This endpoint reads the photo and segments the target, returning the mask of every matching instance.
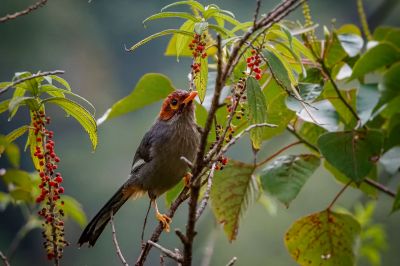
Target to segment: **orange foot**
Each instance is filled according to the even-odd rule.
[[[161,214],[161,213],[157,211],[156,214],[156,219],[160,221],[162,223],[163,229],[167,232],[171,231],[170,230],[170,224],[172,220],[171,219],[171,218],[164,214]]]
[[[185,186],[186,187],[190,187],[191,182],[192,174],[188,172],[183,178]]]

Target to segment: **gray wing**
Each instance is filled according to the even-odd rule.
[[[144,164],[149,162],[152,160],[150,150],[151,152],[152,140],[152,136],[151,131],[148,131],[144,136],[135,154],[132,165],[131,174],[132,174],[138,171]]]

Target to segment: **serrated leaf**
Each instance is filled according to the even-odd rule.
[[[64,201],[64,205],[60,207],[64,210],[66,216],[69,218],[73,220],[82,227],[84,227],[87,223],[87,218],[84,212],[80,203],[75,199],[69,196],[65,195],[64,194],[61,198],[62,201]]]
[[[201,12],[204,12],[205,10],[204,6],[198,2],[196,1],[178,1],[165,6],[161,9],[162,13],[165,9],[167,9],[174,6],[183,5],[187,5],[193,8],[195,8]]]
[[[192,32],[184,31],[176,29],[167,29],[149,36],[135,44],[128,49],[128,51],[133,51],[139,47],[152,40],[159,37],[172,34],[180,34],[193,37],[194,35],[194,33]]]
[[[202,57],[198,57],[196,61],[197,64],[200,64],[200,72],[197,73],[194,78],[194,82],[196,90],[197,90],[200,101],[203,102],[206,94],[206,92],[208,81],[208,59],[207,57],[203,58]]]
[[[263,189],[271,194],[288,207],[291,201],[296,198],[296,197],[306,182],[320,165],[320,158],[311,154],[302,154],[300,155],[293,155],[281,156],[276,159],[265,167],[260,174],[260,178]]]
[[[249,119],[249,123],[250,125],[254,124],[258,124],[265,123],[267,119],[267,115],[266,110],[267,112],[266,101],[264,95],[262,91],[259,83],[256,79],[252,77],[248,77],[246,81],[246,85],[247,99],[249,110],[248,109]],[[250,138],[252,142],[252,145],[255,150],[259,150],[263,139],[263,128],[253,128],[250,133]]]
[[[321,136],[318,141],[318,146],[322,154],[329,163],[344,174],[354,182],[359,183],[365,178],[374,166],[380,156],[383,143],[383,135],[380,131],[370,130],[366,132],[362,131],[353,131],[335,132],[327,133]]]
[[[29,126],[28,125],[24,125],[14,130],[8,134],[7,134],[6,138],[9,143],[10,141],[10,143],[14,141],[25,133],[29,128]]]
[[[76,119],[82,126],[86,132],[87,132],[92,143],[93,150],[95,150],[98,144],[97,127],[96,122],[93,116],[83,107],[77,103],[73,101],[66,98],[56,97],[52,97],[54,98],[49,98],[42,101],[42,104],[54,104],[60,107],[66,111],[70,115]]]
[[[8,160],[14,168],[19,168],[20,164],[20,153],[19,149],[17,145],[13,143],[11,143],[6,147],[5,151],[6,157],[7,155]]]
[[[188,47],[188,45],[191,40],[190,36],[178,34],[176,37],[176,55],[178,60],[179,56],[183,50],[183,49]],[[181,26],[180,30],[188,31],[189,32],[193,32],[195,27],[195,23],[193,21],[189,20],[188,20]]]
[[[145,24],[146,22],[158,19],[167,18],[183,18],[191,21],[194,22],[198,21],[199,19],[189,13],[185,12],[163,12],[159,13],[152,15],[144,20],[142,23]]]
[[[400,59],[400,51],[396,47],[391,44],[387,43],[381,43],[370,49],[359,58],[355,64],[353,68],[353,72],[351,78],[352,79],[359,78],[367,74],[385,66],[388,66]]]
[[[326,210],[321,212],[315,213],[297,220],[290,228],[285,235],[285,244],[290,254],[295,261],[301,265],[317,266],[331,266],[344,265],[348,266],[355,265],[356,258],[354,250],[357,238],[360,233],[361,229],[359,224],[351,215],[334,212],[329,210]]]
[[[217,221],[223,225],[224,231],[229,241],[235,240],[238,232],[239,222],[241,216],[247,208],[249,203],[254,199],[255,191],[257,188],[257,184],[255,179],[252,175],[254,170],[253,166],[235,161],[231,160],[222,171],[216,171],[214,176],[213,183],[211,190],[211,194],[212,209]]]
[[[171,205],[175,200],[178,196],[184,187],[183,181],[182,179],[179,183],[165,193],[165,199],[166,207],[169,208],[170,208]]]
[[[54,80],[65,87],[67,89],[65,90],[71,91],[71,88],[68,82],[64,79],[58,76],[54,75],[51,75],[46,77],[50,77],[53,81]],[[53,82],[52,83],[54,86]]]
[[[107,110],[103,116],[98,119],[97,123],[100,125],[105,121],[125,114],[137,110],[160,100],[164,99],[170,93],[175,89],[170,79],[164,75],[156,73],[149,73],[142,76],[131,93],[114,104],[111,108]]]

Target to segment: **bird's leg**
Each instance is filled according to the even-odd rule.
[[[167,232],[171,231],[170,230],[170,226],[171,218],[164,214],[162,214],[159,212],[156,200],[154,199],[153,201],[156,213],[156,219],[160,221],[162,223],[163,227],[163,229]]]
[[[192,175],[191,173],[187,172],[183,178],[185,187],[190,187]]]

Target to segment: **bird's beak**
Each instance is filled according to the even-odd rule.
[[[194,91],[190,92],[190,94],[184,99],[183,103],[186,104],[193,100],[198,94],[197,91]]]

